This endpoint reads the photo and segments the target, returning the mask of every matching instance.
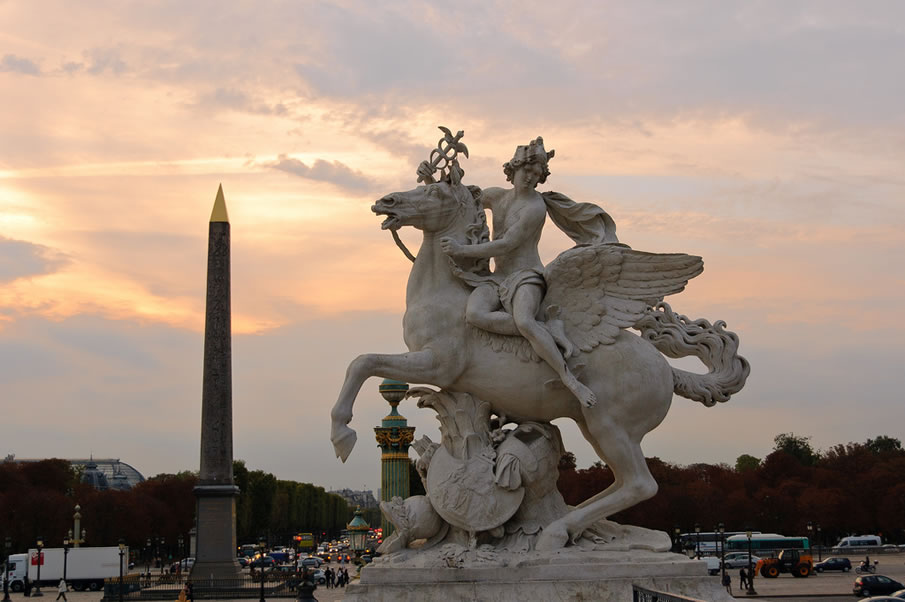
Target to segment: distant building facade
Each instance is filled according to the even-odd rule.
[[[376,498],[371,490],[360,490],[343,489],[330,491],[344,498],[352,508],[359,506],[363,509],[378,507],[378,503]]]
[[[67,459],[74,468],[81,473],[81,482],[90,485],[99,490],[128,490],[145,480],[142,474],[132,466],[118,459],[107,459]],[[6,461],[23,463],[30,462],[37,462],[44,459],[30,458],[16,458],[12,456],[7,456]]]

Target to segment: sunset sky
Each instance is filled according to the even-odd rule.
[[[501,167],[516,147],[540,135],[556,153],[545,188],[602,205],[616,221],[621,241],[643,251],[701,254],[706,270],[669,302],[680,314],[728,323],[753,369],[746,389],[715,409],[677,397],[664,424],[644,440],[645,453],[673,463],[732,462],[742,453],[763,457],[781,431],[809,436],[818,448],[884,434],[905,439],[905,232],[905,4],[898,2],[458,2],[0,1],[0,452],[25,457],[119,457],[147,475],[198,468],[207,226],[217,187],[222,183],[232,227],[235,457],[278,476],[333,487],[379,486],[378,452],[371,430],[388,411],[373,379],[364,385],[352,425],[359,433],[359,444],[346,465],[333,458],[328,417],[349,360],[363,352],[401,352],[404,291],[409,265],[368,207],[382,194],[415,187],[415,169],[441,137],[437,125],[464,130],[466,184],[506,186]],[[405,401],[400,408],[421,433],[439,439],[434,414]],[[567,447],[584,467],[597,459],[572,424],[561,422]],[[549,221],[540,249],[547,262],[571,244]],[[417,233],[403,231],[408,246],[418,248]]]

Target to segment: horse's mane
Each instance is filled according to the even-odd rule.
[[[482,191],[480,187],[472,185],[466,186],[461,184],[452,186],[455,198],[466,211],[470,210],[474,217],[472,223],[467,226],[465,230],[466,244],[474,244],[488,242],[490,238],[490,233],[481,199]],[[483,258],[474,260],[466,265],[455,265],[462,271],[481,276],[490,276],[490,259]]]

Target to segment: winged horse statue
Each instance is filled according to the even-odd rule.
[[[385,217],[381,228],[392,231],[413,226],[424,234],[408,279],[403,329],[408,352],[399,354],[370,353],[358,356],[349,365],[337,402],[333,408],[331,438],[337,456],[345,462],[357,439],[350,426],[355,399],[366,378],[377,376],[412,383],[428,384],[453,393],[466,393],[485,401],[502,421],[547,423],[563,416],[572,419],[603,462],[613,470],[615,483],[543,528],[534,549],[555,550],[576,541],[592,524],[655,495],[657,490],[640,445],[644,436],[664,421],[674,393],[710,406],[723,402],[742,388],[750,370],[747,360],[737,354],[738,338],[721,321],[713,324],[676,315],[662,299],[683,290],[688,281],[703,271],[702,258],[680,253],[659,254],[637,251],[615,242],[578,246],[562,253],[543,270],[547,288],[540,309],[555,312],[565,335],[575,346],[567,360],[569,369],[596,395],[597,403],[587,408],[561,383],[553,369],[531,352],[531,347],[520,337],[491,334],[466,323],[466,305],[473,288],[465,276],[475,267],[457,262],[441,250],[440,239],[453,239],[464,245],[487,239],[486,219],[477,187],[462,184],[462,169],[453,160],[441,180],[384,196],[373,205],[372,212]],[[664,357],[695,356],[709,368],[707,374],[697,374],[671,367]]]

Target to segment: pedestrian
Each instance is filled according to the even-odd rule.
[[[732,596],[731,585],[731,577],[729,573],[724,573],[722,579],[722,585],[725,587],[728,594]]]
[[[25,578],[24,587],[24,596],[27,597],[31,597],[32,585],[32,583],[26,574]]]
[[[745,568],[741,568],[739,572],[740,584],[740,588],[744,590],[748,589],[749,585],[749,581],[748,574]]]
[[[344,568],[343,571],[343,586],[347,585],[350,580],[349,576],[348,571],[349,570]]]
[[[58,595],[56,599],[58,601],[61,597],[64,601],[68,602],[66,594],[68,588],[65,580],[61,578],[58,585]]]

